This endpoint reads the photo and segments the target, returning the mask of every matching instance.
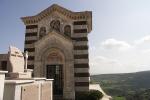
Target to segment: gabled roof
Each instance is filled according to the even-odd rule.
[[[30,16],[24,17],[21,18],[25,25],[31,24],[35,24],[37,23],[45,17],[49,16],[51,13],[56,12],[60,13],[61,14],[70,19],[75,20],[87,20],[88,22],[89,27],[90,25],[89,29],[91,30],[92,28],[92,24],[91,26],[92,22],[92,12],[90,11],[77,12],[73,12],[56,4],[53,4],[53,5],[49,7],[43,11],[38,14],[34,16]]]

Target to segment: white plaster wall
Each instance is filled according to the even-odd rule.
[[[30,99],[24,98],[22,97],[28,97],[25,95],[29,95],[27,96],[31,99],[30,100],[36,100],[34,99],[33,99],[34,97],[35,96],[35,97],[39,99],[35,99],[38,100],[43,100],[41,97],[41,88],[42,84],[48,83],[50,86],[49,88],[50,94],[47,90],[46,92],[49,96],[50,95],[48,100],[53,100],[52,95],[53,95],[52,92],[52,80],[41,79],[37,79],[33,80],[6,80],[5,83],[4,93],[4,97],[5,98],[1,99],[0,100],[28,100]],[[36,95],[37,92],[35,93],[34,88],[32,87],[36,87],[36,90],[38,87],[38,94]],[[33,96],[31,96],[27,93],[30,92],[32,93],[30,94],[35,94],[35,95]],[[24,88],[28,90],[27,91],[26,93],[22,90],[24,90]],[[47,99],[43,99],[45,100],[47,100]],[[26,94],[21,94],[24,93]],[[0,88],[1,90],[1,86]],[[45,89],[44,92],[45,93]]]
[[[15,85],[10,85],[12,84],[8,85],[10,84],[5,84],[4,93],[4,95],[3,100],[15,100]]]
[[[14,93],[15,92],[14,100],[21,100],[21,86],[19,85],[17,85],[14,87],[15,89]]]
[[[4,78],[5,78],[4,74],[0,74],[0,100],[3,100],[3,95],[4,83]]]
[[[3,99],[4,85],[5,75],[6,72],[4,72],[0,71],[0,100],[4,100]]]

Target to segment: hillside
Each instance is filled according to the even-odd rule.
[[[110,95],[116,97],[114,96],[119,96],[127,98],[130,97],[130,98],[140,93],[141,95],[143,91],[145,92],[146,90],[150,88],[150,71],[144,71],[142,72],[131,73],[121,74],[109,74],[95,75],[91,76],[91,81],[95,83],[99,83],[106,93]],[[148,93],[150,93],[149,91]],[[127,100],[129,100],[128,98]]]

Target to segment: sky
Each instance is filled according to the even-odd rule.
[[[24,41],[25,27],[23,23],[20,18],[24,16],[30,16],[35,15],[41,11],[47,8],[53,4],[57,4],[73,11],[86,11],[84,10],[92,11],[93,15],[92,22],[93,20],[93,29],[89,36],[89,52],[90,70],[91,74],[96,74],[119,73],[128,73],[133,72],[150,70],[150,5],[150,0],[0,0],[0,53],[7,53],[9,45],[15,46],[19,48],[23,51],[24,45]]]

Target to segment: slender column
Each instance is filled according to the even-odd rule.
[[[25,51],[25,56],[24,54],[25,58],[25,70],[27,70],[27,66],[28,56],[28,51]]]

